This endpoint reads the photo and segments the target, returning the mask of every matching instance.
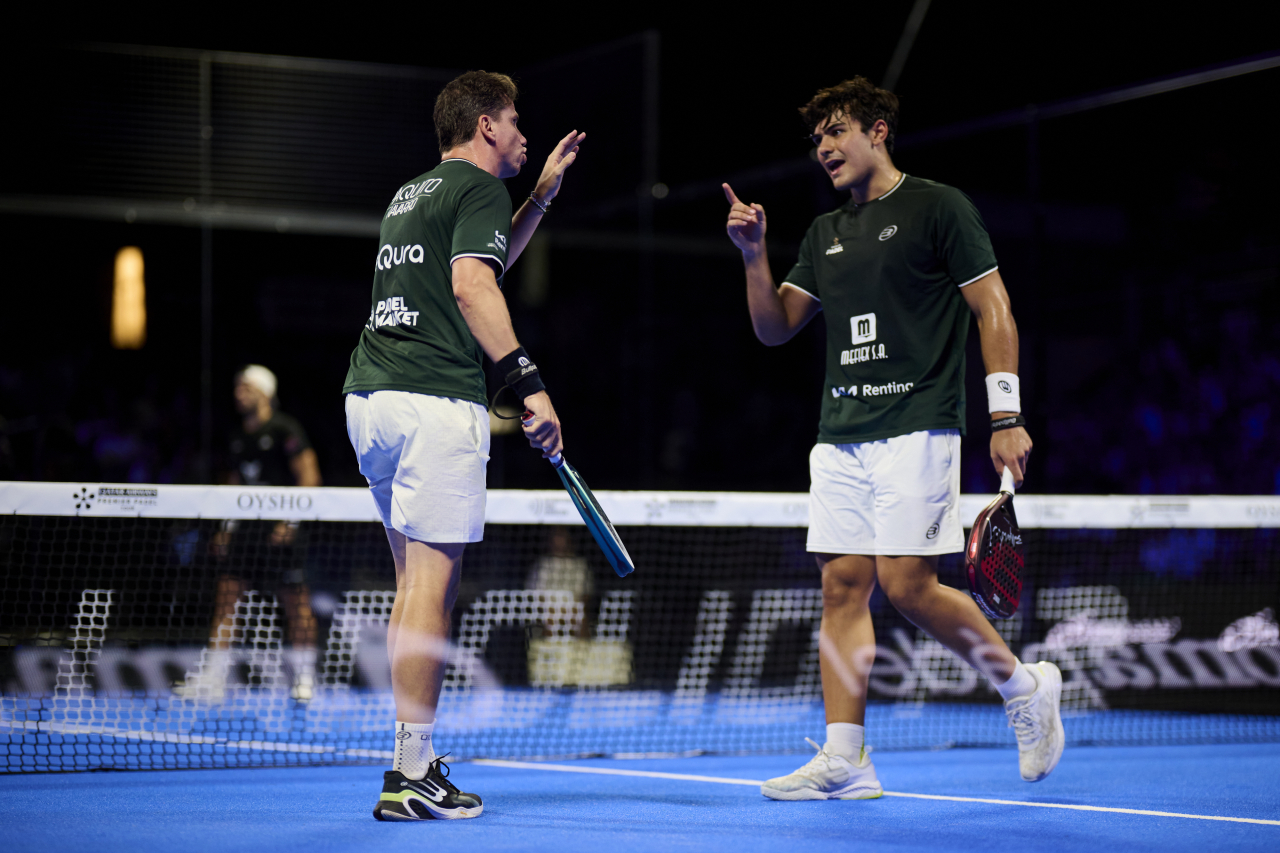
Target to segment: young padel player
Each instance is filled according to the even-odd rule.
[[[516,339],[500,285],[504,273],[521,253],[558,190],[585,134],[570,132],[550,155],[531,196],[512,218],[510,198],[501,180],[517,175],[526,160],[525,139],[517,128],[516,87],[508,76],[473,70],[447,84],[435,102],[434,119],[442,163],[399,188],[382,218],[369,315],[344,384],[348,433],[387,531],[396,570],[397,592],[387,633],[396,711],[394,762],[373,813],[380,821],[476,817],[484,809],[480,796],[459,791],[434,751],[431,736],[446,662],[451,612],[457,594],[464,546],[483,537],[490,437],[482,352],[490,357],[533,417],[523,424],[529,442],[549,456],[562,451],[560,424],[533,362]]]
[[[960,443],[964,422],[964,355],[971,311],[977,318],[991,411],[991,456],[998,473],[1009,467],[1020,485],[1032,445],[1020,414],[1016,327],[987,232],[972,201],[951,187],[903,174],[891,160],[899,104],[895,95],[859,77],[820,91],[800,110],[817,146],[818,160],[836,187],[852,196],[841,208],[815,219],[802,242],[798,260],[779,288],[774,285],[766,252],[765,208],[740,202],[727,184],[729,236],[744,256],[749,310],[758,339],[770,347],[788,341],[821,310],[827,322],[827,362],[818,442],[810,454],[811,486],[808,543],[822,574],[821,671],[827,724],[827,740],[813,759],[790,775],[766,781],[764,795],[783,800],[880,797],[882,789],[863,743],[867,677],[874,638],[869,599],[877,582],[901,614],[990,677],[1002,696],[1019,744],[1021,777],[1032,782],[1043,778],[1057,765],[1064,745],[1059,709],[1061,675],[1053,663],[1021,664],[968,595],[937,581],[938,555],[963,550],[963,524],[958,515]]]

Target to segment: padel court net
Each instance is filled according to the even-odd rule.
[[[384,638],[394,596],[394,567],[369,494],[363,489],[299,489],[0,482],[0,752],[5,772],[243,766],[388,760],[394,711]],[[818,634],[822,603],[818,572],[805,547],[807,500],[805,494],[597,492],[637,564],[633,576],[616,578],[563,492],[490,491],[485,541],[466,550],[435,737],[437,748],[459,758],[533,758],[801,751],[823,732]],[[1069,745],[1280,741],[1280,497],[1114,497],[1025,495],[1016,498],[1029,567],[1019,613],[995,627],[1023,660],[1053,659],[1062,670]],[[869,687],[868,740],[878,750],[1015,744],[997,696],[984,677],[900,617],[878,590],[872,601],[877,640]],[[941,581],[965,589],[961,554],[942,558]],[[991,496],[965,495],[961,518],[972,519]]]

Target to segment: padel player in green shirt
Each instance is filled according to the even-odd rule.
[[[900,613],[990,678],[1002,696],[1019,745],[1021,777],[1030,782],[1044,778],[1060,761],[1064,737],[1059,711],[1062,675],[1053,663],[1021,664],[967,594],[938,583],[938,555],[963,550],[963,521],[958,514],[961,436],[964,426],[964,353],[971,312],[977,318],[992,418],[991,457],[998,473],[1009,467],[1020,486],[1032,445],[1020,414],[1017,331],[988,235],[974,204],[956,189],[899,172],[891,158],[899,106],[896,96],[859,77],[821,91],[800,111],[817,147],[818,159],[837,189],[851,193],[843,207],[815,219],[802,242],[799,260],[777,288],[766,257],[766,213],[760,204],[744,204],[724,185],[731,207],[726,230],[745,260],[748,309],[758,338],[769,347],[785,343],[821,311],[827,323],[827,363],[818,440],[810,455],[811,478],[808,547],[822,574],[821,668],[828,737],[815,757],[792,774],[764,782],[762,794],[780,800],[874,798],[883,794],[863,738],[867,682],[875,648],[869,600],[877,582]]]
[[[506,75],[473,70],[448,83],[436,100],[433,117],[443,162],[399,188],[384,213],[374,271],[370,313],[352,357],[345,385],[348,433],[387,531],[396,570],[397,592],[387,632],[396,715],[394,759],[373,814],[379,821],[477,817],[484,808],[480,797],[461,791],[447,779],[448,767],[436,756],[431,739],[447,656],[451,612],[458,590],[463,549],[483,536],[490,436],[481,353],[487,354],[534,417],[522,423],[529,442],[548,456],[561,452],[560,424],[535,366],[515,336],[499,282],[524,248],[555,195],[586,134],[570,132],[550,155],[531,196],[512,218],[510,199],[501,179],[516,176],[525,162],[525,139],[517,128],[516,86]]]

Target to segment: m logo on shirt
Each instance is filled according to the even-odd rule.
[[[851,317],[852,344],[859,344],[867,343],[875,340],[877,335],[876,316],[874,312],[862,315]]]

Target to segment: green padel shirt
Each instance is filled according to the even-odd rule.
[[[476,257],[494,262],[499,267],[499,284],[505,271],[512,214],[509,194],[501,181],[467,160],[452,158],[400,188],[383,216],[373,282],[370,315],[353,354],[343,391],[398,390],[466,400],[487,405],[481,348],[473,337],[457,305],[452,286],[451,263],[461,257]]]
[[[959,289],[998,268],[989,237],[975,204],[960,191],[942,184],[904,175],[889,193],[860,205],[850,201],[839,209],[815,219],[802,242],[799,259],[784,281],[821,301],[827,328],[827,368],[818,442],[847,443],[870,441],[931,429],[965,428],[964,371],[970,311]]]

